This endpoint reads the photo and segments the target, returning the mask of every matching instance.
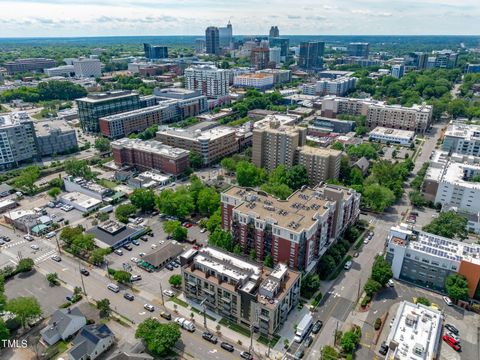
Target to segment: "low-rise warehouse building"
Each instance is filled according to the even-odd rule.
[[[144,233],[146,228],[140,227],[134,227],[130,225],[126,225],[113,220],[109,220],[96,226],[86,231],[86,233],[94,235],[96,244],[99,248],[108,248],[117,249],[127,244]]]

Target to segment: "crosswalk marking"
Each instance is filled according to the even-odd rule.
[[[54,250],[52,250],[34,259],[34,263],[37,264],[38,264],[44,261],[55,254],[57,252]]]
[[[27,242],[26,240],[21,240],[16,242],[10,243],[8,243],[2,246],[2,248],[10,248],[14,246],[20,245]]]

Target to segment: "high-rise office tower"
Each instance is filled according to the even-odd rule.
[[[391,69],[391,76],[396,78],[398,79],[402,78],[405,72],[405,66],[402,64],[395,64],[397,65],[393,65]]]
[[[308,70],[318,70],[322,69],[323,65],[323,58],[325,43],[316,41],[312,41],[308,42],[300,42],[300,51],[298,64],[301,69]]]
[[[205,32],[206,42],[206,52],[207,54],[218,55],[220,54],[219,39],[219,29],[216,27],[211,26],[207,28]]]
[[[270,28],[269,37],[272,38],[278,38],[279,36],[279,31],[278,26],[273,26]]]
[[[229,47],[232,45],[233,39],[233,30],[231,22],[229,21],[226,27],[220,27],[219,30],[219,43],[221,47]]]
[[[274,37],[276,38],[270,38],[269,41],[269,46],[272,47],[280,47],[281,51],[280,55],[281,57],[281,61],[284,62],[288,59],[289,44],[289,40],[290,39],[286,38]]]
[[[144,49],[145,57],[148,59],[155,59],[168,58],[168,47],[164,46],[154,45],[146,43],[144,43]]]
[[[369,43],[359,42],[353,42],[348,44],[347,51],[349,56],[359,57],[368,58],[369,52]]]

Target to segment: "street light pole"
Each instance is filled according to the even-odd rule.
[[[206,307],[205,303],[206,301],[206,297],[200,304],[202,307],[203,305],[203,314],[204,322],[204,326],[207,330],[206,312]]]
[[[165,305],[163,291],[161,282],[159,282],[160,291],[162,303],[162,307],[163,306]]]
[[[80,270],[81,269],[80,266],[81,266],[80,261],[78,263],[80,276],[82,285],[83,291],[86,297],[87,297],[87,294],[84,282],[83,275]]]
[[[58,239],[58,236],[56,232],[55,234],[55,238],[57,246],[57,248],[60,255],[61,253],[61,251]]]

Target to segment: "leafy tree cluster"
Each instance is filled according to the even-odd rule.
[[[142,211],[142,212],[151,211],[155,208],[155,204],[156,196],[153,190],[140,188],[133,191],[133,193],[129,197],[129,199],[134,206]]]
[[[347,240],[341,239],[336,242],[336,243],[329,247],[325,253],[320,260],[318,269],[319,273],[321,279],[327,279],[342,261],[349,249],[351,244]]]
[[[236,102],[232,107],[233,111],[237,112],[238,119],[247,116],[249,110],[257,109],[261,109],[274,110],[276,106],[283,105],[283,99],[282,95],[278,92],[274,92],[266,94],[263,94],[257,90],[249,89],[246,93],[244,98],[240,101]]]
[[[300,292],[302,297],[308,299],[312,298],[315,294],[320,288],[320,278],[318,274],[314,274],[310,273],[306,275],[305,275],[302,279]]]
[[[107,138],[103,137],[99,137],[95,139],[95,143],[94,145],[95,149],[96,149],[101,152],[107,152],[111,150],[111,147],[110,142]]]
[[[446,279],[445,284],[445,288],[450,298],[455,301],[462,300],[468,300],[468,284],[467,280],[463,275],[457,274],[450,274]]]
[[[35,102],[55,100],[73,100],[87,95],[87,91],[81,86],[68,81],[64,81],[52,80],[54,81],[40,82],[37,87],[18,87],[20,88],[5,91],[1,94],[0,99],[3,102],[9,102],[13,100],[18,99],[28,102]]]
[[[136,214],[137,210],[136,206],[132,204],[120,204],[115,210],[115,216],[120,222],[124,223],[128,223],[128,218],[133,215]]]
[[[377,256],[374,261],[371,272],[371,276],[367,281],[364,286],[364,290],[367,296],[367,301],[369,301],[373,296],[376,293],[383,287],[387,284],[388,281],[392,278],[393,274],[390,264],[387,262],[383,256]]]
[[[230,231],[223,230],[219,227],[218,227],[212,232],[214,233],[210,233],[208,240],[209,245],[211,245],[219,247],[224,249],[230,252],[233,252],[235,245],[234,240]]]
[[[74,158],[70,158],[64,162],[64,166],[66,173],[74,177],[81,177],[87,180],[92,180],[95,176],[91,169],[86,160],[79,160]]]
[[[354,121],[355,121],[355,131],[356,135],[361,136],[365,135],[368,131],[368,129],[366,126],[366,116],[364,115],[360,115],[358,116],[345,114],[341,114],[336,117],[339,119]]]
[[[112,80],[108,82],[102,81],[100,83],[102,86],[102,90],[105,91],[116,89],[123,90],[137,90],[140,94],[145,95],[149,95],[153,94],[154,84],[148,84],[144,83],[142,79],[138,76],[134,76],[118,75],[120,76],[115,76]]]
[[[29,194],[33,194],[37,188],[35,182],[40,178],[41,172],[39,167],[35,165],[27,167],[21,171],[15,182],[15,186],[24,192]]]
[[[340,344],[342,351],[346,354],[353,354],[357,347],[360,341],[362,333],[360,327],[356,325],[354,325],[352,329],[343,333],[342,338],[341,336]]]
[[[362,157],[364,157],[370,160],[373,159],[377,159],[380,148],[379,144],[361,143],[363,144],[355,145],[349,145],[346,150],[347,154],[352,158],[354,159],[358,159]]]
[[[137,134],[138,133],[132,133],[127,136],[130,138],[137,138],[143,140],[148,140],[153,139],[156,135],[157,130],[158,132],[158,124],[153,124],[151,126]]]
[[[181,286],[182,282],[182,276],[177,274],[173,275],[171,275],[169,279],[169,284],[176,288],[179,288]]]
[[[269,174],[268,182],[262,185],[261,189],[281,199],[286,199],[294,191],[308,184],[308,175],[305,167],[301,165],[296,165],[289,169],[287,169],[284,165],[280,165]]]
[[[173,323],[165,324],[158,322],[158,320],[150,318],[143,321],[138,327],[135,334],[135,337],[143,340],[148,352],[155,356],[163,358],[168,355],[177,342],[181,338],[181,333],[178,325]]]
[[[433,219],[430,224],[427,225],[422,228],[423,231],[441,236],[452,239],[457,238],[461,240],[466,239],[468,235],[467,226],[467,219],[453,211],[447,211],[439,214],[437,218]]]
[[[181,225],[180,221],[172,220],[173,221],[168,221],[163,224],[163,228],[165,232],[169,235],[171,235],[174,240],[179,241],[183,241],[187,239],[188,232],[186,228]]]

